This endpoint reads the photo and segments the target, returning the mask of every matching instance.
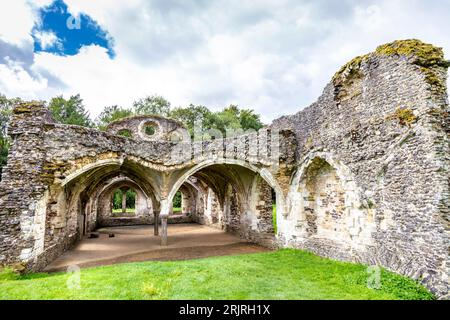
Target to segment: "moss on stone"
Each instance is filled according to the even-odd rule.
[[[430,44],[428,44],[416,39],[410,39],[408,40],[398,40],[391,43],[385,44],[380,46],[376,49],[375,54],[385,56],[415,56],[416,60],[414,63],[421,66],[436,66],[436,65],[449,67],[449,62],[444,59],[444,52],[442,48],[436,47]]]
[[[421,67],[421,72],[424,74],[426,82],[439,93],[444,93],[446,90],[446,86],[444,81],[436,72],[436,71],[430,68],[425,67]]]
[[[380,46],[376,49],[376,54],[388,56],[396,55],[401,56],[415,56],[413,63],[421,67],[420,70],[425,76],[425,81],[438,93],[445,93],[446,89],[445,80],[436,72],[435,67],[442,67],[447,68],[450,66],[450,62],[445,59],[443,49],[423,42],[416,39],[410,39],[412,40],[395,41],[391,43]]]
[[[13,109],[13,112],[14,114],[29,113],[31,112],[31,109],[27,106],[18,106]]]
[[[407,108],[398,108],[393,114],[387,117],[388,120],[398,120],[400,125],[405,126],[411,126],[411,124],[416,122],[418,119],[411,109]]]
[[[366,53],[366,55],[356,57],[343,66],[333,77],[333,82],[339,81],[338,80],[346,73],[347,77],[351,76],[357,73],[361,67],[361,64],[368,59],[370,55]]]
[[[434,68],[438,67],[442,67],[446,68],[450,67],[450,62],[445,59],[443,49],[423,42],[416,39],[409,39],[407,40],[399,40],[379,46],[374,53],[356,57],[341,68],[333,77],[333,83],[336,85],[343,81],[341,79],[351,78],[358,73],[363,62],[367,61],[372,56],[398,56],[413,57],[414,59],[412,63],[421,67],[420,70],[424,74],[426,82],[438,93],[445,93],[446,88],[445,81],[437,72]]]
[[[31,101],[27,102],[22,102],[13,107],[13,112],[14,114],[29,113],[31,113],[32,110],[38,108],[42,108],[43,103],[38,101]]]

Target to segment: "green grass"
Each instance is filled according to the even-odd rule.
[[[134,213],[135,211],[135,209],[131,208],[126,208],[126,212],[129,213]],[[122,213],[122,209],[120,208],[118,209],[113,209],[112,212],[115,213]]]
[[[322,258],[307,252],[291,249],[284,249],[278,251],[264,253],[169,262],[149,262],[133,263],[82,269],[80,275],[80,287],[69,288],[67,284],[70,274],[65,273],[45,274],[33,274],[17,276],[6,270],[0,277],[0,299],[433,299],[432,294],[412,280],[383,270],[381,272],[381,289],[371,289],[367,287],[367,266],[340,262]]]
[[[173,211],[174,213],[178,213],[182,211],[182,208],[180,207],[173,207]]]

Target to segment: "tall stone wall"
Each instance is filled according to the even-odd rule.
[[[282,245],[306,248],[327,257],[381,265],[419,280],[440,295],[449,294],[449,207],[449,111],[446,87],[447,63],[441,49],[413,40],[393,43],[379,47],[376,52],[354,59],[337,73],[316,103],[294,115],[275,120],[272,127],[294,129],[298,144],[297,154],[299,166],[292,182],[290,196],[292,207],[287,217],[282,217],[279,240]],[[336,178],[315,177],[311,169],[315,158],[325,161],[334,170],[341,181],[340,187],[336,187]],[[322,216],[308,217],[312,206],[328,206],[330,201],[338,201],[334,209],[324,208]],[[331,225],[342,218],[343,214],[348,216],[344,234],[341,227],[330,230]],[[307,179],[317,181],[321,187],[301,186]],[[313,233],[326,228],[329,235],[304,232],[309,226]],[[318,194],[311,196],[307,189]]]

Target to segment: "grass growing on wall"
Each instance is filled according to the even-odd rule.
[[[146,262],[112,265],[81,270],[79,286],[77,286],[76,275],[64,273],[46,274],[34,274],[18,276],[7,270],[0,274],[0,299],[433,299],[432,295],[425,289],[410,279],[382,270],[380,280],[381,287],[373,290],[367,286],[367,282],[372,273],[363,265],[340,262],[322,258],[304,251],[288,249],[278,251],[256,254],[217,257],[193,260],[165,262]]]

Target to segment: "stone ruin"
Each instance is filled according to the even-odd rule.
[[[420,281],[439,297],[448,298],[449,287],[450,201],[450,121],[446,82],[448,64],[441,49],[412,39],[380,46],[375,52],[352,60],[335,75],[317,102],[294,115],[282,117],[260,131],[218,139],[192,141],[189,132],[177,121],[155,116],[135,116],[112,123],[105,131],[56,123],[45,106],[39,103],[20,104],[14,108],[9,128],[12,145],[0,186],[0,265],[21,265],[29,271],[40,271],[88,233],[102,226],[153,224],[163,246],[170,242],[167,233],[168,224],[184,222],[197,222],[222,229],[264,246],[302,248],[328,258],[381,266]],[[115,189],[135,190],[137,206],[133,215],[112,214],[112,195]],[[182,212],[171,212],[172,200],[177,190],[182,192]],[[276,198],[276,232],[272,220],[273,193]]]

